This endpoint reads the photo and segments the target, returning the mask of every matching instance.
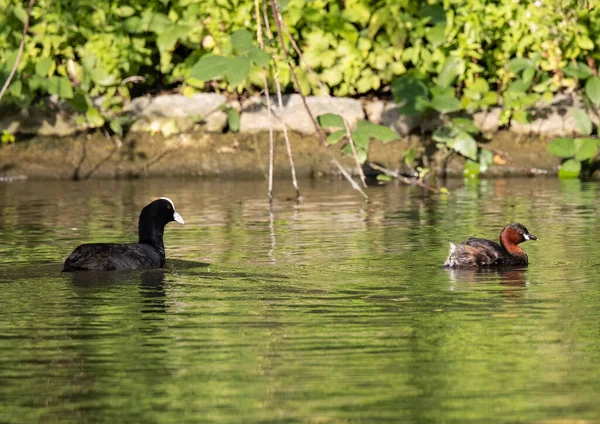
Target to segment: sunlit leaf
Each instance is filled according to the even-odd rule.
[[[593,158],[596,154],[598,150],[598,140],[589,138],[584,138],[580,139],[574,139],[575,149],[575,159],[579,161],[584,161]]]
[[[239,132],[240,126],[240,115],[238,111],[236,109],[232,108],[228,108],[227,112],[228,124],[229,131],[234,132]]]
[[[231,85],[237,85],[241,83],[249,76],[250,72],[250,58],[242,56],[238,56],[230,59],[227,67],[226,74],[228,81]]]
[[[73,99],[73,89],[71,83],[67,78],[63,77],[53,76],[48,81],[48,93],[57,95],[63,99]]]
[[[251,61],[255,64],[264,67],[268,67],[271,60],[271,56],[267,52],[255,46],[250,49],[249,53],[249,57]]]
[[[86,113],[86,119],[88,123],[94,127],[100,127],[104,125],[104,119],[100,113],[99,113],[98,109],[94,107],[89,107]]]
[[[253,40],[253,36],[247,29],[241,29],[234,32],[231,36],[231,44],[238,52],[243,53],[247,53],[252,48]]]
[[[481,167],[480,163],[472,160],[466,160],[464,165],[463,174],[466,178],[474,178],[472,179],[478,178],[481,171]]]
[[[577,178],[581,171],[581,162],[574,159],[569,159],[560,166],[558,174],[559,178]]]
[[[327,140],[328,144],[336,144],[346,136],[346,131],[347,130],[343,129],[342,130],[338,130],[332,133],[327,136]]]
[[[579,79],[585,79],[589,78],[592,74],[591,68],[587,65],[583,63],[579,62],[569,62],[565,68],[563,68],[563,72],[568,76]]]
[[[331,113],[327,113],[318,116],[317,119],[318,124],[322,127],[345,127],[344,123],[343,118],[339,115]]]
[[[209,54],[204,56],[191,68],[190,76],[199,80],[206,81],[222,77],[227,71],[230,60],[229,58],[222,56]]]
[[[588,97],[596,107],[600,107],[600,78],[596,76],[590,78],[586,81],[585,88],[585,92]]]
[[[591,135],[593,128],[593,124],[586,111],[576,107],[570,109],[577,128],[581,134],[586,135]]]
[[[459,100],[453,95],[443,95],[439,96],[434,96],[431,100],[431,106],[436,110],[443,113],[448,113],[457,111],[462,109],[461,104]]]
[[[41,77],[48,77],[49,75],[50,70],[53,64],[53,60],[49,57],[43,57],[36,61],[35,70],[36,74]]]
[[[570,158],[574,156],[576,151],[575,146],[574,140],[571,138],[566,138],[562,137],[560,138],[556,138],[551,141],[548,146],[548,151],[552,154],[559,157],[564,158]]]
[[[395,131],[388,127],[383,125],[374,124],[367,121],[359,121],[355,133],[359,133],[361,136],[365,136],[370,138],[374,138],[380,141],[385,142],[396,140],[400,137]]]

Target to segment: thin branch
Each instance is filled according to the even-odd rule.
[[[286,145],[286,149],[290,164],[293,185],[296,191],[296,202],[302,198],[297,180],[294,159],[286,123],[284,115],[281,113],[279,118],[282,123],[284,138]],[[273,76],[276,86],[279,110],[282,112],[283,110],[282,93],[279,78],[279,71],[277,68],[277,63],[275,60],[275,72]],[[268,16],[265,15],[265,23],[268,37],[271,41],[272,36],[268,20]],[[268,92],[268,87],[265,85],[265,91]],[[257,21],[259,20],[257,10]],[[266,13],[266,9],[262,11]],[[271,125],[270,131],[272,131],[272,127]]]
[[[298,45],[292,36],[279,11],[277,9],[278,19],[281,23],[281,26],[297,54],[317,83],[323,95],[328,99],[330,104],[336,109],[344,124],[346,132],[346,136],[349,142],[363,187],[367,188],[366,179],[356,151],[355,143],[351,134],[351,131],[349,123],[335,103],[332,100],[331,95],[312,68],[305,59]]]
[[[284,137],[286,144],[287,153],[289,158],[291,170],[292,177],[292,181],[296,191],[296,199],[299,200],[301,196],[297,180],[294,160],[287,128],[287,125],[284,116],[282,112],[281,118],[283,125],[283,131]],[[277,74],[274,77],[276,85],[279,110],[283,110],[283,105],[281,88],[279,78]]]
[[[4,85],[0,91],[0,102],[8,87],[16,71],[21,58],[24,47],[26,36],[29,26],[30,16],[33,4],[35,3],[35,0],[30,0],[24,25],[22,34],[22,38],[16,59],[12,69]]]
[[[369,164],[373,169],[378,170],[389,176],[396,178],[402,181],[407,184],[412,185],[416,185],[432,192],[436,193],[440,193],[440,190],[434,187],[432,187],[426,184],[420,179],[411,179],[404,176],[396,172],[390,170],[386,168],[380,166],[370,161]]]
[[[490,147],[486,144],[485,143],[477,142],[478,147],[489,150],[493,153],[497,155],[502,157],[509,158],[510,156],[510,154],[501,150],[495,149]]]
[[[351,177],[335,157],[328,143],[324,134],[319,126],[306,101],[306,98],[302,91],[296,75],[294,67],[285,44],[281,27],[281,21],[278,7],[275,0],[270,0],[270,3],[276,26],[278,36],[282,49],[290,70],[290,74],[295,88],[301,97],[304,107],[312,122],[317,134],[330,155],[332,161],[336,166],[345,178],[349,181],[353,188],[360,192],[363,197],[368,200],[368,196],[363,190]]]
[[[266,68],[263,72],[263,82],[265,95],[267,104],[268,118],[270,123],[269,132],[269,161],[268,184],[268,196],[270,204],[272,204],[273,198],[273,179],[274,157],[274,139],[272,117],[270,96],[268,87],[267,74]],[[264,50],[264,42],[262,32],[262,28],[260,12],[259,0],[255,0],[255,11],[257,23],[257,36],[260,48]]]

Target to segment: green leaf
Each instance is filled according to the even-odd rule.
[[[346,131],[347,130],[343,129],[342,130],[338,130],[334,132],[327,136],[327,141],[330,145],[338,143],[341,140],[346,136]]]
[[[461,155],[474,161],[478,160],[477,159],[477,154],[478,148],[477,143],[472,136],[465,132],[461,130],[454,140],[452,148]]]
[[[580,139],[575,139],[575,159],[579,161],[584,161],[593,158],[596,154],[598,150],[598,140],[589,138],[584,138]]]
[[[442,87],[447,87],[451,86],[454,82],[458,75],[462,74],[464,70],[464,62],[462,59],[454,57],[449,57],[444,64],[444,65],[438,76],[436,84]]]
[[[109,126],[112,131],[120,136],[124,135],[123,134],[123,129],[122,122],[118,119],[114,119],[109,122]]]
[[[14,16],[24,24],[27,18],[27,13],[20,3],[17,3],[14,8],[13,10]]]
[[[596,107],[600,107],[600,78],[596,76],[590,78],[586,81],[585,88],[585,92],[588,97]]]
[[[442,23],[434,26],[435,27],[430,28],[426,35],[426,39],[435,47],[436,47],[444,43],[446,40],[445,32],[446,32],[446,23]]]
[[[493,156],[494,156],[492,151],[488,149],[481,149],[479,154],[479,158],[480,168],[481,172],[486,172],[489,167],[490,166],[494,163],[493,160]]]
[[[443,113],[448,113],[457,111],[462,109],[461,104],[459,100],[453,95],[441,95],[437,96],[434,96],[431,101],[431,106],[436,110]]]
[[[44,58],[40,58],[36,63],[35,68],[35,73],[41,77],[48,77],[49,75],[50,70],[54,62],[53,61],[50,57],[42,57]]]
[[[593,50],[594,48],[594,44],[591,39],[587,36],[580,36],[576,37],[576,42],[577,46],[584,50]]]
[[[473,123],[472,119],[468,118],[465,118],[457,117],[452,119],[452,124],[458,128],[471,134],[478,134],[480,131],[478,127]]]
[[[86,113],[86,120],[94,127],[100,127],[104,125],[104,119],[100,113],[99,113],[98,109],[94,107],[89,107]]]
[[[361,136],[365,136],[370,138],[374,138],[383,142],[387,142],[399,139],[399,136],[395,131],[388,127],[383,125],[374,124],[367,121],[359,121],[357,125],[357,130],[352,134],[359,133]]]
[[[3,130],[0,139],[1,143],[6,144],[14,143],[16,140],[15,136],[6,130]]]
[[[249,76],[250,72],[250,58],[243,56],[239,56],[230,59],[227,67],[226,74],[228,81],[231,85],[237,85],[241,83]]]
[[[566,138],[562,137],[560,138],[555,138],[549,143],[548,148],[549,153],[562,158],[570,158],[574,156],[576,151],[575,146],[574,140],[571,138]]]
[[[115,14],[120,17],[123,18],[129,17],[135,13],[135,9],[130,6],[124,5],[119,7],[115,10]]]
[[[426,85],[420,80],[411,76],[401,76],[392,84],[392,92],[397,103],[403,103],[400,112],[409,116],[420,115],[426,110],[426,101],[423,100],[427,97],[429,91]]]
[[[471,178],[475,179],[478,178],[481,171],[481,167],[480,163],[475,161],[470,160],[466,160],[464,165],[463,174],[466,178]]]
[[[586,135],[591,135],[593,128],[593,124],[587,113],[583,110],[579,108],[574,107],[570,109],[577,128],[581,134]]]
[[[345,127],[343,119],[340,115],[335,114],[331,113],[327,113],[318,116],[317,119],[318,124],[322,127],[332,127],[343,128]]]
[[[581,171],[581,162],[574,159],[569,159],[560,166],[558,174],[559,178],[577,178]]]
[[[387,182],[391,181],[392,179],[393,178],[388,175],[384,174],[378,174],[376,177],[376,178],[378,181]]]
[[[70,82],[67,78],[63,77],[53,76],[48,81],[48,93],[57,95],[63,99],[73,99],[73,90],[72,86]]]
[[[97,85],[106,86],[106,87],[116,85],[117,83],[117,79],[114,74],[109,74],[107,70],[101,67],[97,67],[89,71],[92,79]]]
[[[567,66],[563,68],[563,72],[568,76],[578,79],[584,80],[588,78],[592,75],[592,71],[590,67],[584,63],[578,62],[572,63],[574,62],[569,62]]]
[[[227,112],[228,122],[229,131],[234,132],[239,132],[240,126],[240,115],[238,111],[236,109],[232,108],[228,108]]]
[[[228,68],[230,62],[229,58],[217,55],[209,54],[204,56],[191,68],[190,76],[199,80],[206,81],[218,78],[224,75]]]
[[[529,59],[523,58],[514,58],[508,63],[507,68],[508,70],[516,74],[528,68],[533,68],[534,66],[533,62]]]
[[[263,50],[258,47],[253,46],[249,52],[249,57],[252,62],[257,65],[264,67],[268,67],[271,60],[271,56],[267,52]]]
[[[231,36],[231,43],[235,50],[241,53],[245,53],[249,52],[252,46],[253,42],[253,36],[247,29],[241,29],[234,32]]]

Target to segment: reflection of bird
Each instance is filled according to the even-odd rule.
[[[528,257],[524,250],[517,245],[528,240],[537,240],[522,224],[516,223],[510,223],[504,227],[500,235],[500,245],[494,242],[489,240],[477,238],[471,238],[457,245],[451,242],[449,255],[444,265],[451,268],[458,267],[478,267],[508,265],[528,265]]]
[[[498,266],[500,267],[486,268],[450,268],[450,278],[452,282],[451,290],[457,290],[457,284],[463,283],[496,282],[507,287],[502,293],[504,297],[519,297],[523,295],[523,290],[519,289],[527,286],[528,282],[526,277],[527,269],[526,267],[519,268]]]
[[[175,210],[173,202],[167,198],[161,198],[154,201],[142,209],[139,219],[139,238],[138,243],[124,244],[114,244],[104,243],[84,244],[76,248],[66,260],[62,271],[93,270],[141,269],[156,268],[163,268],[165,261],[165,252],[163,240],[164,227],[170,222],[175,221],[183,225],[183,219]]]

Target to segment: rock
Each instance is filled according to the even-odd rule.
[[[136,119],[131,130],[135,132],[156,132],[166,125],[172,126],[174,121],[181,131],[185,131],[192,127],[194,122],[198,122],[210,132],[223,132],[227,122],[227,114],[218,108],[227,102],[225,96],[214,93],[199,93],[189,97],[178,95],[161,95],[153,98],[141,97],[134,99],[123,110],[129,113]]]
[[[363,108],[366,114],[367,120],[372,123],[378,124],[381,123],[382,116],[388,103],[382,100],[374,100],[370,101],[364,101]]]
[[[322,114],[329,113],[339,114],[347,120],[350,126],[354,128],[359,120],[365,119],[365,115],[359,100],[347,98],[329,98],[322,96],[308,96],[307,101],[308,107],[315,118]],[[271,122],[269,119],[264,97],[259,98],[253,97],[242,104],[240,127],[240,132],[257,132],[268,131],[271,126],[278,131],[283,130],[283,125],[281,121],[273,117]],[[313,124],[304,107],[301,96],[296,94],[282,96],[283,110],[273,106],[277,113],[285,119],[288,129],[311,135],[316,132]],[[271,100],[275,105],[277,102],[277,95],[271,95]]]
[[[78,125],[76,121],[78,115],[64,102],[55,103],[50,101],[48,98],[43,100],[45,104],[43,108],[35,108],[18,110],[10,107],[0,108],[0,133],[5,130],[12,134],[21,134],[57,137],[71,136],[81,131],[87,130],[90,127],[85,122]]]
[[[497,132],[499,129],[499,125],[500,117],[502,110],[501,108],[493,108],[486,111],[480,111],[473,114],[473,123],[480,131],[485,132]]]
[[[549,137],[582,135],[578,129],[572,114],[572,107],[578,107],[585,110],[582,100],[574,94],[559,94],[555,96],[550,104],[542,102],[538,103],[530,112],[533,119],[530,123],[522,123],[512,120],[510,130],[517,133],[522,134],[540,135]],[[593,122],[597,122],[597,118],[588,111],[588,115]]]

